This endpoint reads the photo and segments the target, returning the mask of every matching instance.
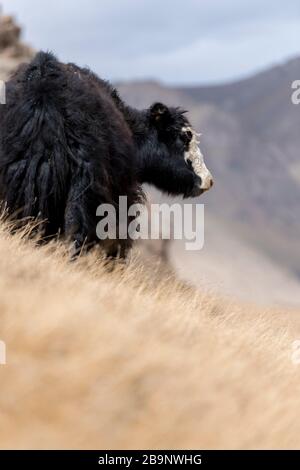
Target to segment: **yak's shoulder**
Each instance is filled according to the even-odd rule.
[[[115,104],[120,110],[123,108],[124,104],[117,90],[111,82],[107,80],[103,79],[89,68],[85,67],[81,67],[73,63],[69,63],[64,65],[65,69],[68,73],[76,75],[80,79],[90,84],[97,93],[106,94],[112,99]]]

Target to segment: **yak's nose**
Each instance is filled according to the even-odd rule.
[[[212,177],[209,177],[205,182],[205,183],[202,187],[203,191],[207,191],[211,189],[214,184],[214,181]]]

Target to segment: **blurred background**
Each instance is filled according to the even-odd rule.
[[[5,79],[18,63],[31,57],[37,49],[53,50],[62,60],[89,66],[101,76],[114,82],[127,102],[142,109],[156,100],[188,109],[190,118],[195,128],[202,133],[201,147],[215,180],[215,188],[198,201],[205,203],[206,240],[204,249],[200,253],[186,252],[182,242],[144,244],[142,248],[166,259],[180,277],[198,286],[258,303],[300,305],[300,107],[291,103],[291,83],[300,78],[300,5],[298,0],[275,1],[267,0],[195,0],[159,2],[155,0],[118,0],[113,2],[106,0],[68,0],[43,3],[37,0],[2,0],[2,17],[0,25],[0,77]],[[153,201],[169,199],[148,187],[150,197]]]

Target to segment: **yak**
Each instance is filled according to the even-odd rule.
[[[89,69],[79,67],[72,63],[67,64],[60,62],[51,52],[39,52],[30,63],[21,65],[6,84],[6,104],[0,107],[0,199],[5,205],[11,219],[22,222],[34,218],[41,221],[42,231],[45,241],[58,234],[73,242],[74,254],[97,243],[101,243],[108,257],[126,257],[132,243],[131,238],[101,241],[97,238],[96,229],[97,221],[96,214],[98,205],[111,204],[117,208],[120,195],[127,196],[128,206],[143,201],[142,184],[148,183],[169,194],[196,198],[213,185],[212,177],[205,164],[198,145],[196,134],[182,109],[157,103],[144,110],[137,110],[124,103],[115,88],[107,81],[101,79]]]

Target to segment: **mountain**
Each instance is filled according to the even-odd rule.
[[[291,83],[300,77],[300,59],[295,59],[244,80],[219,86],[179,87],[168,87],[157,82],[134,82],[117,84],[121,95],[131,104],[142,108],[157,100],[188,109],[191,120],[196,129],[203,134],[201,145],[215,180],[215,187],[200,200],[205,203],[207,219],[206,230],[214,236],[215,243],[208,241],[198,260],[200,266],[204,258],[211,261],[214,273],[219,267],[214,265],[215,253],[228,246],[228,256],[223,256],[223,262],[232,268],[239,262],[239,268],[229,284],[236,282],[236,294],[241,290],[240,277],[241,265],[246,275],[251,259],[250,253],[256,253],[257,270],[249,269],[248,286],[251,293],[255,284],[260,291],[264,278],[269,292],[268,298],[275,299],[283,284],[296,287],[291,300],[300,299],[299,279],[300,275],[300,208],[300,161],[299,157],[300,141],[300,107],[291,103]],[[231,239],[238,240],[235,252],[230,251]],[[225,271],[223,266],[219,266],[221,272]]]
[[[4,80],[8,78],[9,74],[16,68],[19,63],[30,60],[34,54],[33,50],[21,41],[21,28],[16,23],[13,17],[1,15],[1,10],[0,12],[0,79]]]

